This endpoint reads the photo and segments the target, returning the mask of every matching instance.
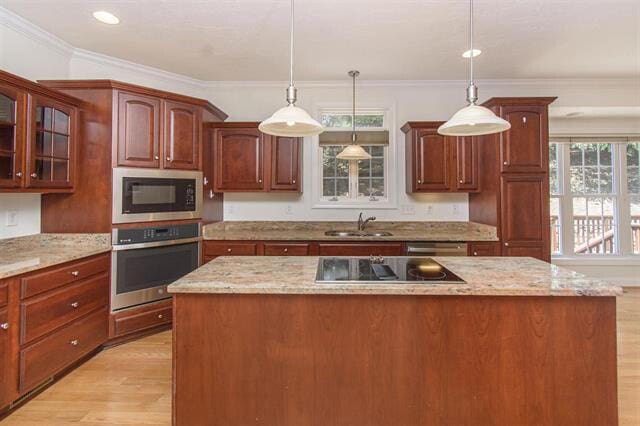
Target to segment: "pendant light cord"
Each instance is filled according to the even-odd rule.
[[[294,0],[291,0],[291,5],[290,28],[290,86],[293,86],[293,76],[294,68],[293,64],[294,50]]]
[[[470,42],[470,84],[472,85],[474,84],[473,61],[474,54],[473,45],[473,0],[470,0],[470,30],[469,34]]]
[[[356,103],[356,93],[355,95],[356,90],[355,85],[356,78],[356,74],[357,73],[353,72],[353,84],[352,86],[353,90],[352,101],[353,99],[352,110],[352,143],[355,144],[356,142],[356,126],[355,122],[356,118],[356,113],[355,109]]]

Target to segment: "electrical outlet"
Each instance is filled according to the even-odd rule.
[[[16,210],[8,210],[6,214],[6,226],[17,226],[18,224],[18,211]]]
[[[287,204],[285,208],[285,214],[288,215],[293,215],[293,208],[291,204]]]
[[[426,215],[429,216],[433,216],[433,206],[431,205],[427,205],[426,210]]]
[[[402,205],[401,210],[402,208],[402,214],[407,215],[415,215],[415,206],[413,205]]]

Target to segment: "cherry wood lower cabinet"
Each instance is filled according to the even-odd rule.
[[[318,244],[320,256],[400,256],[404,254],[404,243],[398,243],[326,243],[322,242]]]
[[[544,297],[325,295],[250,295],[176,294],[174,317],[174,361],[173,425],[245,425],[257,422],[272,425],[371,425],[617,425],[616,306],[615,297]]]
[[[2,380],[0,384],[0,409],[61,374],[71,366],[102,346],[107,341],[108,323],[110,252],[55,266],[0,282],[0,352]]]
[[[499,242],[469,242],[468,245],[468,256],[500,256],[501,250]]]
[[[117,312],[111,315],[109,330],[109,344],[121,343],[138,337],[142,335],[153,333],[161,329],[167,328],[171,325],[173,309],[172,298]]]

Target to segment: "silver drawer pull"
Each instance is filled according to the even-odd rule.
[[[79,275],[79,271],[75,270],[77,271],[74,271],[70,272],[71,275],[75,277],[78,277]]]
[[[30,177],[34,179],[36,179],[38,175],[36,173],[32,173],[31,175],[30,173]]]
[[[9,323],[5,322],[5,323],[0,324],[0,329],[6,330],[9,329],[10,326]]]
[[[19,171],[15,173],[15,175],[17,178],[21,178],[23,176],[22,172]]]
[[[284,250],[284,253],[286,253],[288,252],[288,248],[284,248],[283,252]]]
[[[74,308],[74,309],[79,307],[79,303],[77,302],[73,302],[69,305],[73,308]]]
[[[157,318],[159,319],[163,319],[163,314],[158,314]]]
[[[70,345],[74,346],[78,346],[79,342],[79,340],[78,339],[74,339],[69,342]]]

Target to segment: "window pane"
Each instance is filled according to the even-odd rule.
[[[321,117],[321,123],[323,127],[328,127],[341,128],[350,127],[352,126],[351,115],[349,114],[323,114]]]
[[[345,147],[342,146],[326,146],[322,148],[323,152],[323,177],[330,177],[338,176],[343,177],[348,177],[349,164],[347,160],[340,160],[336,159],[336,155]]]
[[[370,115],[356,115],[356,127],[383,127],[384,123],[384,115],[378,114],[372,114]]]
[[[558,176],[558,170],[559,166],[558,157],[558,150],[559,146],[555,143],[551,143],[549,147],[549,160],[550,194],[559,194],[560,190]]]
[[[36,126],[43,129],[50,130],[52,129],[52,109],[47,107],[42,107],[38,106],[36,109]]]
[[[371,161],[371,176],[374,177],[384,177],[384,160],[382,159],[377,159],[375,158],[369,161]]]
[[[614,199],[610,197],[574,197],[573,202],[574,249],[575,254],[595,253],[602,254],[610,254],[615,252],[615,232]]]
[[[51,180],[51,158],[38,158],[35,162],[35,168],[36,168],[35,172],[38,180],[47,180],[47,181]]]
[[[68,160],[53,160],[53,169],[52,171],[53,175],[52,179],[55,181],[68,181]]]
[[[575,194],[609,194],[613,192],[612,144],[602,143],[578,143],[570,145],[570,164],[571,192]]]
[[[358,196],[367,196],[367,197],[371,195],[370,184],[370,179],[359,179],[358,186]]]
[[[371,146],[370,154],[374,157],[383,157],[384,155],[384,147],[382,146],[377,146],[373,145],[375,146]]]
[[[54,117],[54,128],[55,132],[67,134],[69,133],[68,127],[69,123],[69,116],[61,111],[55,110]]]
[[[628,192],[631,194],[640,194],[640,142],[627,144],[626,152],[627,162],[627,168]]]
[[[359,161],[358,162],[358,176],[361,177],[370,177],[371,167],[371,160],[361,160]]]
[[[52,133],[39,131],[36,131],[36,155],[41,156],[52,156]]]
[[[384,179],[373,178],[372,180],[371,178],[372,195],[378,197],[383,197],[385,196],[384,189]]]
[[[54,134],[53,147],[53,156],[63,158],[68,158],[69,155],[68,150],[68,136],[61,135],[57,134]]]
[[[334,128],[347,128],[352,127],[352,117],[351,113],[327,113],[321,115],[321,123],[323,127]],[[384,126],[384,114],[356,114],[356,127],[361,128],[379,128]]]
[[[630,208],[631,222],[632,240],[632,244],[633,254],[640,254],[640,195],[630,195]]]
[[[560,229],[560,202],[559,198],[553,197],[550,200],[550,213],[551,235],[551,254],[560,254],[560,240],[561,236]]]
[[[15,125],[6,125],[0,124],[0,150],[9,151],[14,151],[15,149],[14,141],[15,141]]]

